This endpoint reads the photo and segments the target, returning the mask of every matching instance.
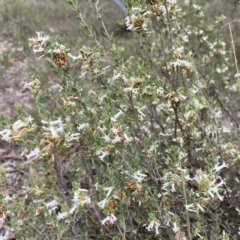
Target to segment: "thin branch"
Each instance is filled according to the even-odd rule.
[[[192,240],[191,231],[191,226],[189,212],[186,208],[186,216],[187,228],[188,240]],[[181,171],[182,186],[183,190],[183,194],[185,205],[185,209],[187,205],[187,196],[185,183],[185,179],[183,175],[183,171]],[[181,170],[182,169],[182,165],[181,160],[179,160],[180,166]]]
[[[229,28],[231,39],[232,46],[233,50],[235,65],[236,69],[238,82],[238,86],[240,87],[240,80],[239,76],[238,63],[236,56],[236,54],[234,42],[231,28],[231,23],[229,23]]]

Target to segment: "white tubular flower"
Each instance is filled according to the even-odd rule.
[[[98,191],[99,187],[99,183],[97,182],[98,183],[94,184],[95,189]]]
[[[148,176],[144,174],[139,171],[138,171],[134,174],[133,178],[134,178],[136,182],[140,182],[140,183]]]
[[[138,89],[137,88],[129,87],[125,87],[123,90],[123,92],[128,93],[130,92],[134,94],[135,95],[139,94],[138,93]]]
[[[5,129],[1,131],[0,132],[0,133],[2,140],[7,141],[9,141],[10,137],[10,136],[12,132],[10,129]]]
[[[78,131],[80,131],[87,127],[89,125],[85,123],[82,124],[79,124],[77,127]]]
[[[158,193],[157,197],[160,198],[164,195],[160,193]]]
[[[214,198],[214,195],[215,193],[221,202],[223,200],[223,196],[220,195],[218,191],[218,189],[219,191],[218,186],[213,186],[215,187],[210,187],[208,191],[207,191],[209,195],[213,198]]]
[[[31,124],[33,123],[34,118],[31,117],[33,116],[30,116],[27,118],[27,122]]]
[[[51,201],[47,203],[46,202],[46,206],[49,210],[49,212],[50,214],[58,208],[59,204],[59,201],[58,203],[55,199]]]
[[[80,135],[79,133],[71,133],[73,134],[69,134],[71,135],[69,136],[71,140],[78,140],[78,139]]]
[[[57,218],[58,221],[61,221],[63,219],[67,218],[67,217],[69,213],[65,212],[61,213],[58,213]]]
[[[176,223],[175,221],[173,224],[173,229],[172,229],[174,233],[175,233],[179,232],[179,228]]]
[[[97,154],[101,161],[103,161],[105,157],[109,155],[110,154],[106,151],[103,151],[101,150],[97,152]]]
[[[199,211],[195,208],[194,203],[186,205],[185,206],[186,210],[190,211],[191,212],[197,212]]]
[[[155,234],[158,235],[159,235],[159,231],[158,231],[160,224],[155,222]]]
[[[114,223],[115,221],[116,223],[117,219],[114,214],[110,214],[112,215],[106,217],[105,219],[101,220],[101,224],[104,225],[108,225],[112,226]]]
[[[63,124],[61,118],[56,119],[58,120],[50,121],[50,125],[52,126],[57,125],[62,126]]]
[[[237,212],[239,216],[240,214],[240,209],[236,207],[235,209]]]
[[[85,197],[80,201],[79,200],[80,205],[90,204],[91,202],[91,198],[87,196]]]
[[[117,135],[119,132],[119,128],[115,127],[112,127],[111,130],[113,134]]]
[[[193,180],[188,174],[184,176],[185,180],[189,181]]]
[[[107,202],[107,199],[106,198],[104,199],[98,203],[97,202],[98,207],[101,207],[99,208],[104,209]]]
[[[220,201],[223,201],[224,197],[225,196],[221,196],[217,191],[216,194]]]
[[[124,133],[124,142],[127,143],[134,141],[133,140],[133,138],[132,137],[128,137],[126,133]]]
[[[40,152],[40,149],[39,148],[35,148],[35,149],[30,152],[30,153],[25,155],[27,159],[30,159],[38,156]]]
[[[4,197],[3,200],[3,201],[7,203],[11,202],[13,198],[8,195]]]
[[[197,204],[198,209],[200,209],[203,213],[204,211],[204,210],[202,206],[198,203]]]
[[[38,39],[37,37],[38,41],[42,42],[41,43],[41,45],[44,45],[50,38],[50,37],[46,35],[42,32],[36,32],[38,37]]]
[[[183,68],[191,70],[193,69],[193,67],[191,63],[185,60],[179,59],[176,60],[171,62],[170,61],[170,66],[172,66],[174,70],[178,70],[178,68]]]
[[[58,206],[59,202],[58,204],[58,200],[57,202],[55,199],[51,201],[47,203],[46,202],[46,207],[49,208],[53,208],[57,206]]]
[[[150,222],[150,224],[145,228],[149,231],[154,231],[155,229],[155,234],[158,235],[159,235],[159,231],[158,231],[160,224],[158,220],[154,220]]]
[[[93,73],[97,75],[99,73],[99,69],[95,68],[94,70],[93,68]]]
[[[73,59],[73,61],[80,59],[82,59],[82,55],[80,54],[77,56],[73,56],[72,54],[68,53],[68,56]]]
[[[27,127],[27,124],[21,120],[20,119],[16,121],[12,126],[13,130],[16,131],[17,131],[25,127]]]
[[[86,205],[91,203],[91,199],[87,194],[88,190],[84,189],[79,189],[75,191],[74,194],[73,202],[77,205],[79,206],[79,205],[81,206]]]
[[[138,113],[144,117],[146,117],[146,116],[142,111],[147,108],[145,107],[147,106],[144,106],[140,108],[136,106],[134,107],[137,109]],[[145,126],[144,125],[144,127],[145,127]],[[146,129],[147,129],[147,128],[146,127]]]
[[[114,144],[120,142],[121,142],[122,138],[120,136],[116,135],[115,136],[112,140],[113,145]]]
[[[219,187],[225,184],[226,184],[224,180],[220,177],[217,178],[221,180],[217,185],[217,187]]]
[[[109,135],[104,134],[104,136],[102,137],[106,143],[112,142],[111,141],[111,137],[110,139]]]
[[[49,123],[45,120],[41,120],[41,123],[45,125]]]
[[[221,169],[226,168],[228,167],[225,161],[224,163],[223,161],[222,165],[219,166],[218,162],[216,165],[215,165],[213,170],[216,172],[220,171]]]
[[[69,213],[72,214],[75,212],[78,207],[78,205],[74,204],[70,210]]]
[[[106,190],[104,191],[108,191],[107,196],[108,198],[111,193],[113,189],[113,187],[107,187],[102,189]]]
[[[111,121],[114,122],[116,122],[117,118],[124,113],[120,110],[119,112],[112,117],[111,116]]]
[[[171,192],[176,192],[175,185],[173,182],[172,184],[171,187],[172,185]]]
[[[56,139],[54,138],[60,138],[60,137],[57,132],[57,129],[52,126],[49,128],[49,129],[52,135],[52,138]]]
[[[164,184],[163,182],[162,189],[167,192],[167,187],[168,189],[169,184],[170,183],[166,182]]]
[[[149,231],[153,230],[154,225],[154,221],[151,221],[149,225],[147,225],[149,226],[145,228]]]
[[[114,81],[118,80],[121,76],[121,74],[120,73],[116,73],[114,70],[114,76],[112,78],[113,82]]]
[[[40,47],[36,48],[33,48],[33,52],[35,53],[39,53],[44,52],[44,48]]]

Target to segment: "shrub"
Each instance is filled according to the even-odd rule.
[[[239,189],[236,170],[239,166],[238,123],[229,106],[229,95],[237,94],[237,77],[233,58],[222,37],[219,29],[225,18],[220,16],[211,26],[207,23],[201,6],[190,2],[181,6],[175,0],[162,0],[148,1],[144,6],[138,1],[134,1],[126,19],[126,27],[139,37],[138,47],[141,51],[142,56],[131,56],[116,44],[114,37],[108,31],[102,19],[101,12],[97,1],[91,1],[98,20],[104,30],[104,41],[100,41],[81,13],[81,8],[71,0],[67,0],[89,37],[89,46],[82,46],[78,53],[72,53],[69,46],[61,41],[60,37],[52,40],[42,32],[37,32],[37,36],[29,39],[29,46],[40,59],[46,60],[61,79],[58,93],[41,87],[41,79],[35,75],[26,85],[35,97],[39,115],[38,123],[22,109],[18,109],[18,120],[11,124],[9,120],[2,116],[0,133],[3,140],[25,146],[25,150],[22,154],[27,159],[24,163],[30,174],[22,189],[16,194],[2,198],[1,208],[5,222],[14,228],[18,239],[170,239],[237,239],[238,235],[237,221],[239,209]],[[195,16],[189,21],[188,14]],[[80,69],[79,76],[74,73]]]

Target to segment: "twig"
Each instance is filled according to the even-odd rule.
[[[237,84],[239,88],[240,86],[240,80],[239,76],[238,63],[236,56],[236,53],[234,44],[232,32],[231,27],[231,23],[229,23],[229,28],[231,40],[233,51],[235,64],[237,75],[238,82]]]
[[[63,167],[61,165],[57,151],[56,146],[54,146],[53,153],[54,163],[54,167],[56,175],[56,184],[58,188],[60,194],[62,198],[66,200],[66,197],[67,185],[66,181],[63,176]]]
[[[190,221],[189,212],[186,208],[186,216],[187,228],[188,240],[192,240],[191,233],[191,228]],[[185,179],[183,175],[183,171],[181,171],[182,185],[183,191],[183,195],[185,203],[185,209],[187,205],[187,196],[186,192]],[[179,160],[180,166],[181,170],[182,169],[182,165],[181,160]]]
[[[31,227],[40,237],[41,235],[42,237],[43,233],[47,227],[43,227],[45,228],[41,230],[41,231],[36,228],[30,221],[25,221],[25,223]]]
[[[23,160],[26,158],[12,154],[7,154],[9,155],[0,155],[0,159],[3,160],[10,159],[19,160]]]
[[[227,108],[225,108],[223,104],[219,98],[216,92],[214,90],[214,95],[221,108],[224,110],[231,120],[235,125],[238,129],[239,128],[239,124],[238,123],[232,115]]]

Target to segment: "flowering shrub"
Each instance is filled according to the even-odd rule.
[[[237,81],[234,60],[220,34],[216,30],[223,21],[223,16],[210,26],[206,21],[202,7],[190,1],[181,7],[175,0],[165,0],[147,1],[146,6],[139,3],[142,1],[135,1],[126,19],[126,28],[139,35],[139,45],[144,57],[127,56],[118,46],[102,20],[101,11],[96,1],[92,1],[92,5],[98,19],[104,30],[105,42],[100,42],[82,15],[81,9],[71,0],[67,0],[91,40],[89,46],[82,46],[78,53],[71,52],[71,48],[59,38],[53,40],[42,32],[37,32],[37,36],[29,39],[29,46],[38,57],[48,62],[56,74],[61,78],[60,89],[57,94],[41,87],[41,79],[36,75],[25,85],[35,97],[40,119],[34,119],[22,110],[18,111],[19,119],[12,124],[2,116],[0,133],[2,140],[26,146],[22,154],[26,159],[24,165],[29,167],[31,173],[19,193],[3,197],[1,207],[4,220],[14,228],[19,240],[36,236],[40,239],[52,238],[67,239],[237,239],[239,231],[231,216],[237,217],[240,211],[238,178],[234,178],[240,158],[238,134],[239,125],[229,107],[228,95],[238,94]],[[48,99],[54,100],[55,108],[54,112],[48,105]],[[195,15],[193,21],[188,21],[187,14]],[[89,81],[94,83],[89,90]]]

